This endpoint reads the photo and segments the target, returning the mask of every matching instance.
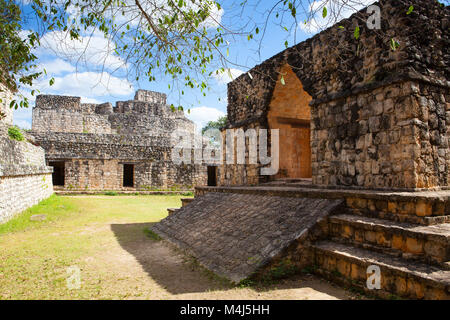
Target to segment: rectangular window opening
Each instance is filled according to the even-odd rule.
[[[52,181],[54,186],[64,186],[65,184],[65,162],[63,161],[49,161],[49,166],[53,167]]]
[[[132,164],[124,164],[123,171],[123,187],[134,187],[134,165]]]

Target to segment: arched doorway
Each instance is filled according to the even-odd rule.
[[[312,99],[310,95],[304,90],[301,82],[292,70],[290,66],[286,64],[281,68],[277,83],[274,90],[269,108],[268,117],[269,129],[279,129],[280,147],[279,171],[275,178],[311,178],[312,174],[311,164],[310,125],[311,116],[309,103]],[[283,76],[284,84],[280,80]]]

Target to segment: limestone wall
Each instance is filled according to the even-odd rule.
[[[206,167],[189,165],[185,167],[181,166],[175,166],[169,161],[138,161],[134,159],[119,160],[81,159],[71,159],[65,161],[65,170],[66,174],[65,185],[65,189],[70,190],[125,190],[129,188],[123,187],[123,164],[134,164],[134,189],[138,190],[149,191],[156,189],[166,189],[174,187],[181,189],[191,189],[195,185],[205,185],[206,181]]]
[[[312,159],[313,183],[320,185],[358,186],[370,188],[429,188],[449,185],[448,174],[450,163],[448,143],[450,136],[446,122],[446,109],[449,105],[446,101],[443,88],[409,82],[403,82],[384,87],[365,93],[312,106]]]
[[[65,173],[64,188],[71,190],[123,190],[124,164],[134,165],[133,188],[139,190],[174,187],[191,188],[195,185],[205,185],[207,181],[206,167],[198,165],[177,165],[170,160],[174,143],[171,136],[175,130],[182,130],[189,135],[194,135],[194,124],[184,116],[182,111],[173,111],[166,104],[166,96],[162,93],[140,90],[136,92],[135,100],[117,102],[114,108],[110,103],[98,104],[80,104],[80,98],[42,95],[38,97],[33,113],[33,135],[38,143],[45,149],[47,161],[65,162]]]
[[[140,90],[136,92],[135,100],[125,101],[118,101],[115,108],[110,103],[94,104],[84,104],[79,97],[74,97],[50,95],[41,95],[37,97],[35,107],[33,111],[33,132],[39,132],[91,133],[98,134],[125,134],[148,135],[159,135],[166,134],[180,128],[190,131],[194,131],[194,124],[184,116],[183,111],[172,111],[170,107],[166,105],[166,96],[162,93]]]
[[[10,139],[4,132],[0,134],[0,223],[7,221],[16,214],[22,211],[44,199],[49,197],[53,192],[52,179],[52,168],[45,165],[45,154],[43,149],[33,145],[26,141],[18,141]]]
[[[12,99],[13,99],[13,95],[4,85],[0,83],[0,100],[1,98],[0,107],[0,122],[2,122],[7,125],[12,125],[13,121],[13,109],[10,108],[9,105]]]
[[[450,56],[446,53],[450,39],[450,9],[432,0],[411,0],[407,4],[392,0],[385,0],[375,4],[381,8],[381,30],[376,31],[368,29],[365,23],[368,17],[365,9],[347,19],[307,40],[276,55],[249,71],[252,77],[245,73],[228,85],[228,128],[270,128],[270,112],[274,111],[273,101],[285,99],[295,101],[295,97],[303,88],[311,97],[311,165],[313,181],[316,185],[375,188],[399,188],[403,189],[448,187],[449,156],[448,152],[449,128]],[[261,179],[254,166],[222,166],[221,184],[255,183]],[[282,74],[285,82],[290,81],[289,74],[283,69],[288,64],[301,83],[297,90],[279,92]],[[395,39],[400,45],[395,51],[390,48],[391,39]],[[352,32],[358,25],[360,29],[360,37],[356,40]],[[411,4],[415,10],[409,15],[405,14]]]
[[[47,172],[38,173],[33,171],[33,174],[24,175],[4,176],[0,177],[0,224],[5,222],[19,213],[47,198],[52,195],[53,191],[51,170],[47,170]]]

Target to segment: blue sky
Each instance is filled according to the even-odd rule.
[[[111,45],[98,31],[94,30],[80,42],[68,39],[66,33],[54,31],[46,33],[41,40],[42,46],[35,51],[39,59],[38,64],[48,73],[37,82],[35,87],[43,94],[52,94],[80,96],[83,102],[90,102],[94,103],[123,101],[133,99],[135,90],[144,89],[167,93],[169,104],[182,105],[185,109],[190,109],[190,115],[186,111],[186,116],[194,121],[200,127],[210,120],[215,120],[226,113],[227,100],[226,83],[230,81],[229,72],[209,79],[210,89],[205,98],[198,89],[183,89],[186,94],[180,97],[179,90],[167,88],[171,80],[162,76],[158,77],[156,82],[140,81],[127,81],[123,60],[112,52]],[[232,63],[227,65],[234,78],[270,57],[285,49],[286,39],[290,46],[303,41],[331,23],[320,16],[306,25],[299,23],[300,27],[290,28],[294,20],[288,15],[285,21],[286,30],[277,24],[278,19],[273,16],[268,25],[262,42],[260,43],[262,32],[249,42],[245,36],[228,37],[229,59]],[[249,1],[247,9],[241,12],[238,2],[228,1],[223,4],[222,10],[215,12],[215,20],[238,29],[248,22],[247,30],[257,23],[261,31],[264,14],[274,1]],[[31,108],[15,110],[14,115],[14,123],[23,128],[31,128]],[[329,0],[314,1],[312,8],[321,9]],[[54,86],[48,86],[48,80],[52,77],[56,80]],[[211,72],[221,65],[216,62],[211,66]],[[342,17],[349,16],[353,11],[343,12]],[[296,20],[303,21],[305,16],[299,14]],[[86,54],[80,59],[80,53],[86,49]],[[24,27],[33,30],[33,23]],[[23,90],[24,95],[29,96],[29,90]],[[362,0],[366,3],[373,2]]]

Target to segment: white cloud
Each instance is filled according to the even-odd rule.
[[[314,1],[310,4],[309,11],[311,18],[307,23],[300,23],[300,29],[309,34],[314,34],[331,26],[343,19],[347,18],[359,10],[375,2],[375,0],[320,0],[318,1]],[[323,19],[322,13],[325,6],[327,10],[327,16]]]
[[[80,97],[81,99],[81,103],[85,103],[96,104],[104,103],[103,102],[96,99],[82,96]]]
[[[232,81],[244,73],[244,71],[237,69],[229,68],[224,71],[225,72],[218,71],[218,73],[214,72],[213,75],[217,82],[221,84],[226,84]]]
[[[214,108],[203,106],[199,106],[201,107],[197,107],[190,109],[190,114],[186,114],[187,118],[191,120],[196,124],[197,130],[201,130],[209,121],[215,121],[220,117],[224,116],[225,114],[224,112]]]
[[[74,66],[67,62],[61,59],[57,58],[55,59],[50,61],[40,62],[39,66],[41,70],[45,69],[48,75],[52,76],[55,75],[59,75],[66,72],[73,72],[77,69]]]
[[[80,64],[91,67],[96,67],[100,70],[106,69],[110,70],[114,70],[126,67],[126,63],[118,56],[114,53],[115,45],[103,36],[103,34],[97,31],[91,32],[89,35],[81,36],[77,39],[71,39],[68,32],[58,31],[53,31],[45,34],[41,40],[41,45],[37,50],[37,55],[42,56],[46,54],[55,55],[77,64]]]
[[[42,94],[56,94],[76,96],[83,96],[90,99],[93,97],[97,97],[110,95],[117,96],[126,96],[132,94],[134,89],[128,80],[119,78],[111,75],[105,72],[101,73],[93,72],[82,72],[78,73],[72,73],[58,77],[54,77],[55,81],[53,85],[49,86],[48,79],[42,79],[36,84],[35,88],[39,89]]]

